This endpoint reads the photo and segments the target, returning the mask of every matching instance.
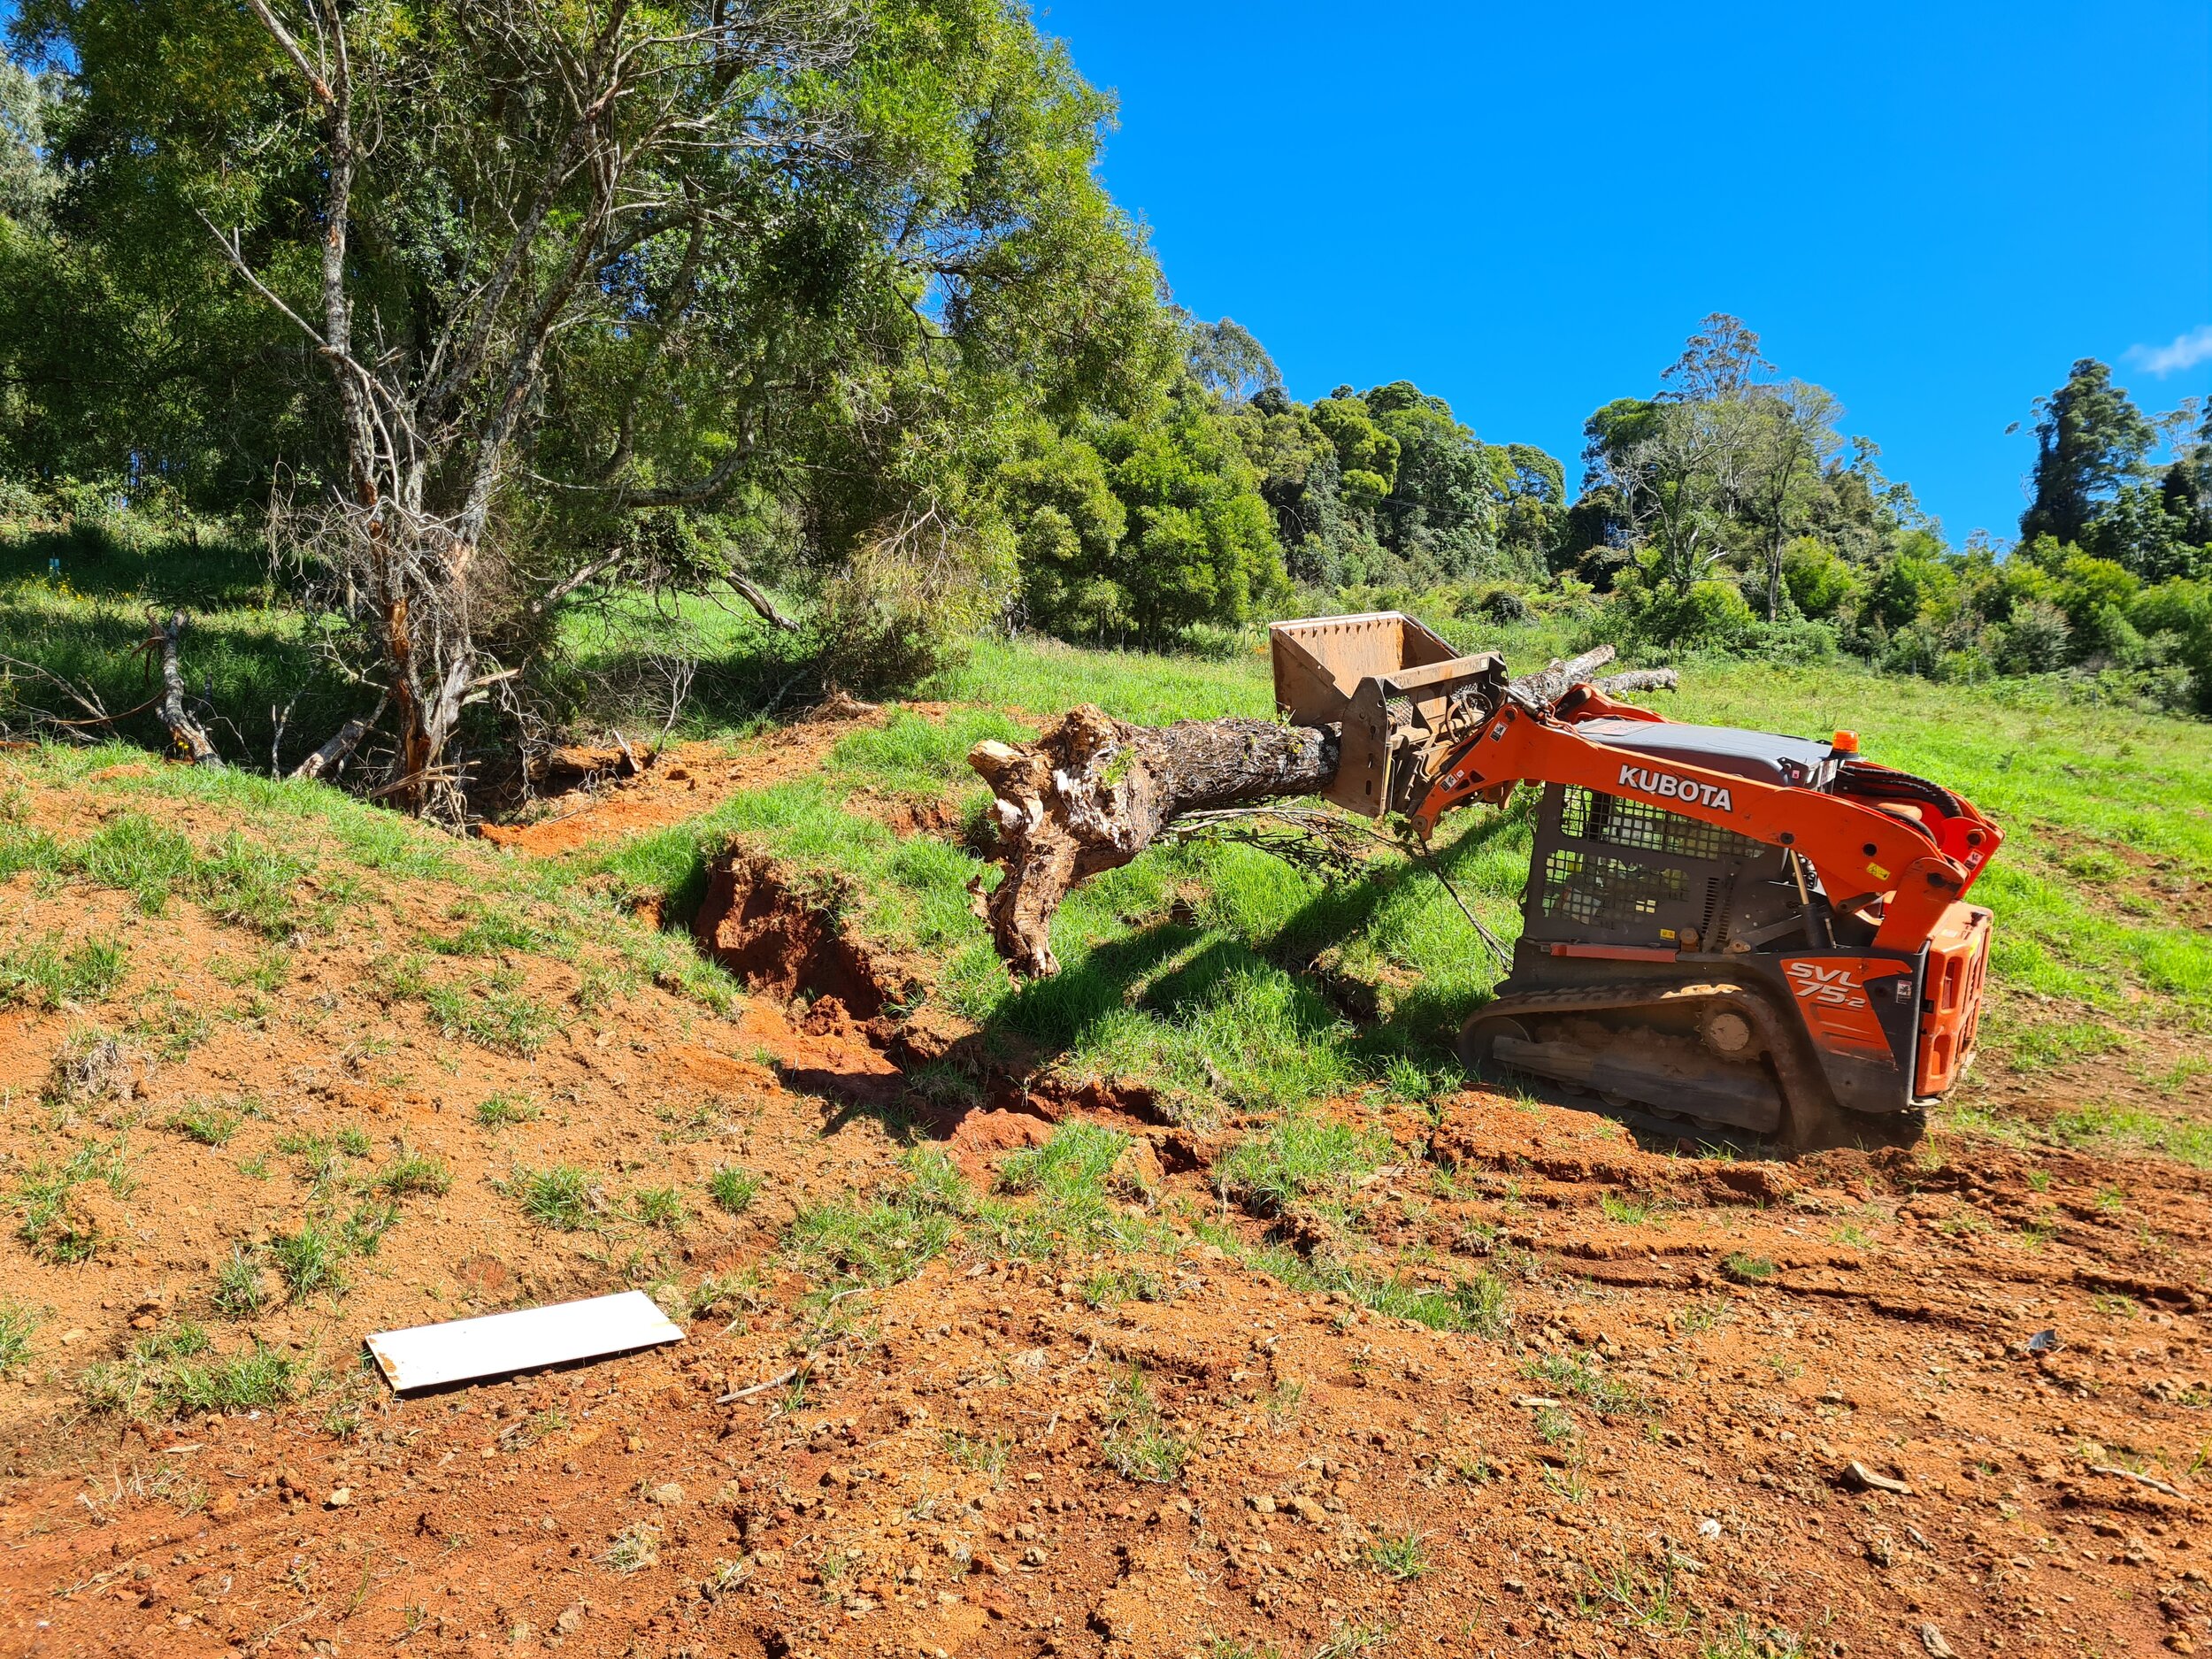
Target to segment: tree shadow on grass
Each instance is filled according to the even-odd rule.
[[[541,676],[558,699],[566,717],[579,728],[654,729],[666,722],[673,674],[689,674],[672,733],[680,739],[737,738],[786,722],[819,700],[822,684],[811,643],[795,635],[766,635],[723,653],[692,657],[680,640],[672,638],[663,649],[646,642],[566,651],[548,662]]]
[[[265,764],[279,713],[292,703],[284,761],[294,762],[374,700],[334,675],[311,641],[307,622],[273,581],[261,542],[223,533],[159,533],[134,523],[81,520],[57,527],[0,528],[0,650],[96,693],[111,713],[143,701],[144,662],[132,653],[146,636],[146,611],[184,610],[189,618],[180,656],[188,689],[204,702],[219,748],[233,764]],[[672,664],[688,667],[688,689],[677,727],[686,736],[756,730],[818,699],[813,639],[763,627],[712,653],[687,662],[680,648],[658,649],[648,626],[615,646],[559,650],[533,663],[533,687],[556,716],[579,724],[656,729],[666,719]],[[158,750],[168,735],[150,713],[115,726],[116,735]],[[67,719],[84,711],[56,705],[58,691],[17,687],[12,703]],[[0,692],[0,718],[12,711]]]
[[[1398,992],[1386,1017],[1363,1018],[1345,1010],[1340,989],[1316,961],[1323,950],[1368,933],[1405,883],[1434,881],[1427,869],[1389,863],[1362,877],[1325,885],[1268,933],[1248,940],[1225,931],[1165,918],[1073,954],[1058,976],[1018,986],[985,1018],[982,1038],[1012,1037],[1041,1065],[1094,1048],[1110,1020],[1132,1010],[1153,1016],[1164,1026],[1153,1059],[1169,1069],[1194,1064],[1209,1074],[1200,1087],[1236,1095],[1235,1079],[1263,1095],[1277,1083],[1293,1095],[1320,1079],[1379,1080],[1401,1060],[1435,1078],[1457,1075],[1452,1042],[1464,1019],[1491,999],[1488,989],[1425,980]],[[1517,824],[1502,816],[1474,826],[1436,857],[1445,874],[1464,889],[1464,873]],[[1263,1013],[1224,1004],[1256,995],[1265,999]],[[1474,955],[1487,950],[1470,926],[1466,949]],[[1316,1051],[1311,1065],[1300,1064],[1300,1048]]]
[[[361,708],[362,694],[339,679],[284,612],[233,610],[199,619],[182,637],[178,658],[188,696],[227,762],[257,770],[267,764],[279,718],[285,719],[285,762],[294,762]],[[21,587],[0,590],[0,651],[93,696],[116,720],[108,726],[79,728],[94,736],[111,735],[158,752],[167,746],[168,731],[151,710],[128,714],[158,692],[158,664],[142,649],[149,633],[143,607],[125,599],[72,597],[63,603],[49,603]],[[18,669],[0,690],[0,720],[19,724],[35,710],[57,719],[78,720],[88,713],[58,686]]]
[[[123,600],[204,611],[265,607],[273,601],[265,552],[259,542],[227,534],[187,531],[167,534],[81,520],[65,526],[0,533],[0,589],[22,582],[50,582],[82,597]]]
[[[1208,936],[1206,929],[1165,919],[1085,950],[1050,979],[1023,980],[984,1021],[986,1029],[1006,1032],[1049,1056],[1083,1045],[1110,1014],[1131,1006],[1131,988],[1158,972],[1162,965]],[[1234,948],[1233,941],[1219,939],[1212,949]]]

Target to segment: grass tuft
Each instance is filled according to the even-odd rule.
[[[204,1146],[220,1147],[227,1144],[244,1120],[243,1114],[214,1102],[196,1101],[182,1108],[167,1120],[167,1125]]]
[[[1110,1386],[1107,1405],[1107,1430],[1102,1446],[1110,1463],[1127,1479],[1156,1484],[1171,1484],[1179,1479],[1194,1451],[1190,1441],[1169,1431],[1139,1369],[1134,1366]]]
[[[1328,1635],[1313,1649],[1310,1659],[1352,1659],[1379,1646],[1388,1640],[1393,1627],[1379,1624],[1371,1625],[1362,1622],[1335,1624]]]
[[[599,1558],[601,1563],[615,1573],[627,1576],[657,1565],[660,1558],[662,1530],[653,1524],[641,1522],[629,1526],[615,1535],[608,1549]]]
[[[42,1321],[37,1313],[18,1303],[0,1303],[0,1377],[20,1369],[29,1361],[33,1335]]]
[[[929,1149],[909,1152],[903,1160],[906,1183],[864,1205],[841,1199],[802,1211],[785,1234],[785,1247],[797,1260],[880,1287],[907,1279],[952,1245],[957,1234],[961,1219],[973,1211],[973,1198],[956,1170],[941,1151]]]
[[[44,1010],[88,1003],[105,998],[121,982],[127,965],[127,949],[119,939],[99,935],[66,946],[55,935],[19,942],[0,952],[0,1009],[17,1003]]]
[[[396,1156],[367,1179],[368,1188],[398,1198],[426,1193],[440,1196],[449,1192],[453,1178],[448,1167],[437,1158],[414,1151],[403,1144]]]
[[[1720,1268],[1724,1275],[1737,1283],[1747,1286],[1759,1284],[1773,1278],[1777,1271],[1775,1263],[1769,1259],[1742,1253],[1731,1253],[1724,1258]]]
[[[495,1094],[480,1102],[473,1110],[473,1118],[480,1126],[494,1129],[534,1121],[542,1114],[538,1106],[518,1096],[503,1094]]]
[[[1656,1212],[1657,1206],[1648,1199],[1607,1192],[1601,1195],[1601,1210],[1608,1219],[1620,1225],[1643,1225],[1651,1220]]]
[[[509,1182],[509,1190],[518,1197],[525,1216],[540,1225],[567,1232],[580,1231],[593,1225],[595,1208],[594,1187],[588,1171],[572,1165],[556,1165],[541,1170],[518,1171]]]
[[[303,1299],[321,1292],[341,1293],[347,1285],[342,1264],[349,1251],[344,1236],[310,1218],[296,1233],[279,1236],[271,1243],[270,1255],[274,1269],[295,1299]]]
[[[2168,1116],[2132,1108],[2096,1103],[2055,1118],[2050,1125],[2052,1132],[2068,1143],[2078,1146],[2115,1147],[2160,1153],[2199,1169],[2212,1169],[2212,1120]]]
[[[511,970],[499,970],[465,986],[424,984],[419,995],[445,1036],[458,1036],[490,1050],[527,1057],[535,1054],[557,1027],[551,1013],[523,992],[521,975]]]
[[[706,1184],[710,1196],[718,1207],[732,1216],[742,1215],[752,1207],[761,1186],[761,1178],[756,1173],[733,1165],[721,1165],[712,1172]]]
[[[204,1332],[188,1325],[142,1340],[126,1359],[89,1367],[80,1379],[80,1391],[92,1410],[134,1419],[205,1413],[233,1414],[276,1407],[296,1398],[308,1379],[296,1363],[288,1356],[257,1340],[250,1351],[224,1358],[205,1358],[208,1343]]]
[[[42,1160],[19,1177],[15,1198],[21,1217],[17,1234],[36,1255],[51,1263],[74,1263],[89,1259],[100,1246],[97,1219],[70,1202],[78,1185],[95,1180],[103,1181],[116,1198],[127,1196],[133,1185],[122,1141],[112,1143],[85,1141],[58,1164]]]
[[[1240,1141],[1214,1167],[1214,1182],[1220,1194],[1263,1215],[1279,1214],[1298,1202],[1319,1196],[1347,1196],[1359,1178],[1377,1169],[1390,1148],[1386,1139],[1330,1118],[1307,1112],[1289,1113],[1265,1133]]]
[[[1369,1548],[1366,1555],[1371,1565],[1388,1578],[1402,1582],[1420,1578],[1428,1571],[1424,1533],[1409,1529],[1402,1532],[1379,1534]]]
[[[1625,1384],[1603,1373],[1593,1355],[1578,1357],[1554,1353],[1524,1366],[1524,1376],[1550,1390],[1580,1400],[1600,1417],[1609,1417],[1639,1413],[1647,1409],[1646,1402]]]
[[[216,1287],[211,1300],[219,1313],[234,1319],[252,1317],[262,1312],[266,1305],[262,1263],[256,1254],[242,1245],[234,1245],[231,1256],[218,1268]]]
[[[948,1431],[942,1438],[946,1451],[960,1467],[987,1477],[995,1486],[1002,1484],[1013,1444],[1011,1436],[996,1434],[983,1437],[959,1431]]]
[[[688,1216],[680,1193],[673,1186],[640,1189],[632,1194],[631,1212],[641,1225],[672,1233],[680,1233],[688,1224]]]

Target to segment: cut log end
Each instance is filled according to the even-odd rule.
[[[1337,739],[1334,731],[1240,718],[1176,723],[1164,728],[1137,727],[1086,704],[1071,710],[1033,745],[1013,746],[987,740],[970,751],[970,764],[995,792],[1005,877],[987,895],[976,888],[976,899],[1001,955],[1017,973],[1042,978],[1058,971],[1049,938],[1052,920],[1067,893],[1081,880],[1134,859],[1173,818],[1189,810],[1240,803],[1273,795],[1312,794],[1326,787],[1336,769]]]

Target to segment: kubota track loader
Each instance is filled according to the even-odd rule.
[[[1496,655],[1463,656],[1405,616],[1387,613],[1276,624],[1271,633],[1278,703],[1294,723],[1339,728],[1341,757],[1327,797],[1367,816],[1402,812],[1425,841],[1443,813],[1472,801],[1502,805],[1519,783],[1540,786],[1522,930],[1507,978],[1461,1033],[1462,1058],[1529,1073],[1640,1114],[1767,1136],[1802,1148],[1893,1139],[1953,1085],[1971,1056],[1990,937],[1990,913],[1963,897],[2003,838],[1996,826],[1953,791],[1865,759],[1847,731],[1826,741],[1673,722],[1578,684],[1547,702],[1514,691]]]

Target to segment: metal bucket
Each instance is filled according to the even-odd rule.
[[[1477,682],[1502,694],[1504,680],[1503,659],[1494,652],[1461,657],[1448,642],[1411,618],[1395,611],[1277,622],[1270,626],[1271,655],[1277,704],[1283,717],[1299,725],[1338,726],[1340,733],[1340,764],[1325,798],[1348,810],[1375,818],[1406,808],[1405,795],[1434,749],[1456,726],[1452,693]]]

